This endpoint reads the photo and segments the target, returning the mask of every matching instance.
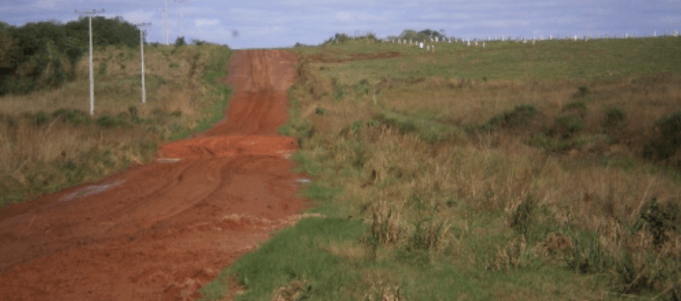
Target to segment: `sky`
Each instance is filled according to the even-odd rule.
[[[361,35],[372,32],[379,38],[400,34],[404,29],[444,31],[446,35],[466,39],[485,39],[489,37],[537,38],[550,36],[621,35],[652,36],[681,30],[681,0],[383,0],[247,0],[237,1],[215,0],[168,0],[168,40],[172,45],[183,29],[186,42],[197,39],[220,44],[225,44],[234,49],[290,47],[297,43],[316,45],[338,33]],[[28,22],[55,20],[65,23],[80,18],[74,10],[85,11],[92,9],[105,10],[99,16],[110,18],[118,16],[134,24],[152,22],[151,26],[146,28],[148,42],[166,43],[163,24],[164,0],[1,0],[0,5],[0,20],[18,27]]]

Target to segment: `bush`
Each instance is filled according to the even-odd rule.
[[[367,79],[362,79],[359,83],[355,85],[355,91],[357,94],[357,96],[360,96],[368,94],[370,90],[369,83]]]
[[[607,129],[617,128],[622,127],[626,125],[626,113],[621,108],[617,107],[607,107],[604,112],[604,117],[602,122],[602,126]]]
[[[96,120],[97,125],[104,127],[110,127],[127,126],[128,124],[125,120],[109,115],[103,115]]]
[[[582,97],[590,93],[590,89],[586,86],[584,85],[582,85],[578,87],[576,92],[575,95],[577,97]]]
[[[575,112],[582,118],[586,117],[587,111],[587,106],[586,102],[582,101],[576,101],[567,104],[563,107],[563,111],[566,112],[571,112],[569,111]]]
[[[51,115],[55,118],[59,118],[59,117],[63,118],[64,122],[68,123],[75,126],[82,125],[89,125],[91,121],[90,116],[84,112],[77,110],[62,109],[58,109]]]
[[[577,272],[582,273],[598,273],[607,270],[615,264],[614,259],[611,254],[606,251],[600,243],[598,235],[593,233],[582,232],[572,239],[573,246],[564,258],[568,266]]]
[[[678,204],[672,203],[663,207],[657,202],[656,198],[652,198],[641,211],[639,215],[639,219],[635,225],[633,230],[639,230],[645,227],[650,232],[653,237],[653,243],[655,247],[659,247],[668,240],[667,231],[675,231],[679,228],[678,224],[681,211]]]
[[[186,45],[186,42],[184,37],[177,37],[176,41],[175,42],[175,46],[177,46],[177,47]]]
[[[133,116],[137,116],[138,111],[136,107],[134,106],[129,106],[128,111],[129,112],[131,117]]]
[[[672,157],[678,150],[681,146],[681,111],[679,111],[674,114],[663,118],[657,121],[654,126],[658,130],[660,134],[659,136],[651,140],[648,144],[644,146],[643,155],[646,158],[656,160],[666,160]]]
[[[527,237],[531,228],[537,221],[537,213],[538,205],[536,200],[532,196],[527,196],[526,200],[521,203],[516,209],[511,216],[510,227],[519,233],[526,237]]]
[[[339,101],[346,97],[346,96],[350,94],[348,90],[338,82],[338,79],[334,77],[333,79],[332,77],[332,82],[334,91],[333,92],[333,96],[336,101]]]
[[[504,128],[515,128],[526,127],[530,125],[537,114],[537,110],[535,106],[528,104],[522,104],[517,106],[511,111],[505,111],[502,115],[498,115],[492,118],[488,123],[489,125],[493,126],[498,126]]]
[[[48,123],[50,120],[49,115],[48,115],[43,111],[39,111],[35,116],[35,124],[39,126]]]
[[[560,117],[555,120],[554,125],[552,132],[555,135],[559,135],[563,138],[568,138],[575,133],[579,131],[584,128],[584,123],[582,119],[576,116],[569,115],[565,115]]]

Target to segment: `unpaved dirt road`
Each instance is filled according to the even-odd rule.
[[[157,162],[131,167],[127,172],[112,176],[100,182],[72,188],[4,209],[0,221],[0,300],[193,300],[200,296],[197,290],[216,276],[220,270],[267,238],[272,230],[288,225],[305,206],[305,201],[295,196],[299,189],[296,179],[304,175],[292,174],[293,163],[285,158],[297,147],[293,139],[276,135],[276,129],[286,121],[288,108],[286,91],[294,80],[296,56],[284,51],[273,50],[235,51],[226,84],[237,85],[225,120],[193,139],[176,142],[161,146]]]

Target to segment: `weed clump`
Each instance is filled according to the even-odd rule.
[[[103,115],[96,120],[97,125],[110,128],[113,127],[124,127],[129,126],[129,125],[124,119],[119,116],[120,117],[116,117],[109,115]]]
[[[355,93],[356,91],[358,97],[361,96],[368,94],[369,94],[370,88],[369,83],[367,79],[362,79],[362,80],[358,82],[355,86]]]
[[[622,127],[626,125],[626,114],[624,110],[618,107],[609,107],[604,110],[604,115],[602,125],[606,130]]]
[[[579,86],[578,86],[577,90],[574,95],[576,97],[583,97],[590,93],[590,89],[585,85],[581,85]]]
[[[528,104],[523,104],[516,106],[512,111],[507,111],[500,115],[498,115],[489,120],[488,124],[493,127],[510,128],[517,128],[528,127],[532,122],[536,116],[538,111],[535,106]]]
[[[75,126],[84,125],[89,125],[91,121],[90,116],[84,112],[76,109],[72,110],[66,109],[57,109],[52,115],[55,119],[60,117],[67,123]]]
[[[35,114],[35,122],[37,126],[43,125],[49,122],[50,121],[50,117],[43,111],[39,111],[39,112]]]
[[[344,86],[340,84],[338,78],[334,77],[333,79],[332,77],[333,93],[333,98],[337,101],[339,101],[343,99],[350,94],[348,90]]]
[[[554,123],[554,127],[551,129],[551,133],[554,135],[560,136],[565,139],[570,137],[584,128],[584,120],[576,116],[570,115],[564,115],[557,118]]]
[[[562,110],[564,112],[574,112],[580,116],[582,118],[584,118],[587,114],[587,106],[586,102],[582,101],[575,101],[565,105]]]
[[[520,234],[527,236],[532,226],[536,223],[537,219],[537,209],[538,205],[536,200],[532,197],[528,196],[516,209],[511,216],[510,223],[510,227],[515,230]]]
[[[656,198],[652,198],[645,206],[642,210],[639,216],[639,221],[636,225],[635,229],[641,229],[645,225],[647,230],[650,232],[653,237],[653,245],[658,248],[664,244],[669,239],[668,232],[673,231],[677,231],[679,227],[678,223],[681,213],[681,209],[678,204],[672,203],[663,207],[658,203]]]
[[[657,161],[670,159],[674,155],[681,146],[681,111],[679,111],[674,114],[663,118],[657,121],[654,126],[658,130],[660,135],[652,140],[646,145],[644,146],[643,155],[645,158],[652,159]]]

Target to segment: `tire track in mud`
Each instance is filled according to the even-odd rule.
[[[286,90],[293,82],[296,57],[284,51],[273,50],[235,51],[226,83],[236,87],[225,120],[193,139],[178,141],[161,146],[158,153],[158,162],[130,167],[127,172],[115,175],[97,183],[71,188],[22,204],[16,204],[2,210],[0,222],[0,300],[193,300],[199,297],[197,290],[218,275],[219,271],[266,239],[271,231],[294,223],[306,204],[296,196],[299,188],[296,179],[303,175],[290,173],[294,165],[287,158],[296,147],[294,139],[277,135],[276,130],[286,121],[288,108]]]

